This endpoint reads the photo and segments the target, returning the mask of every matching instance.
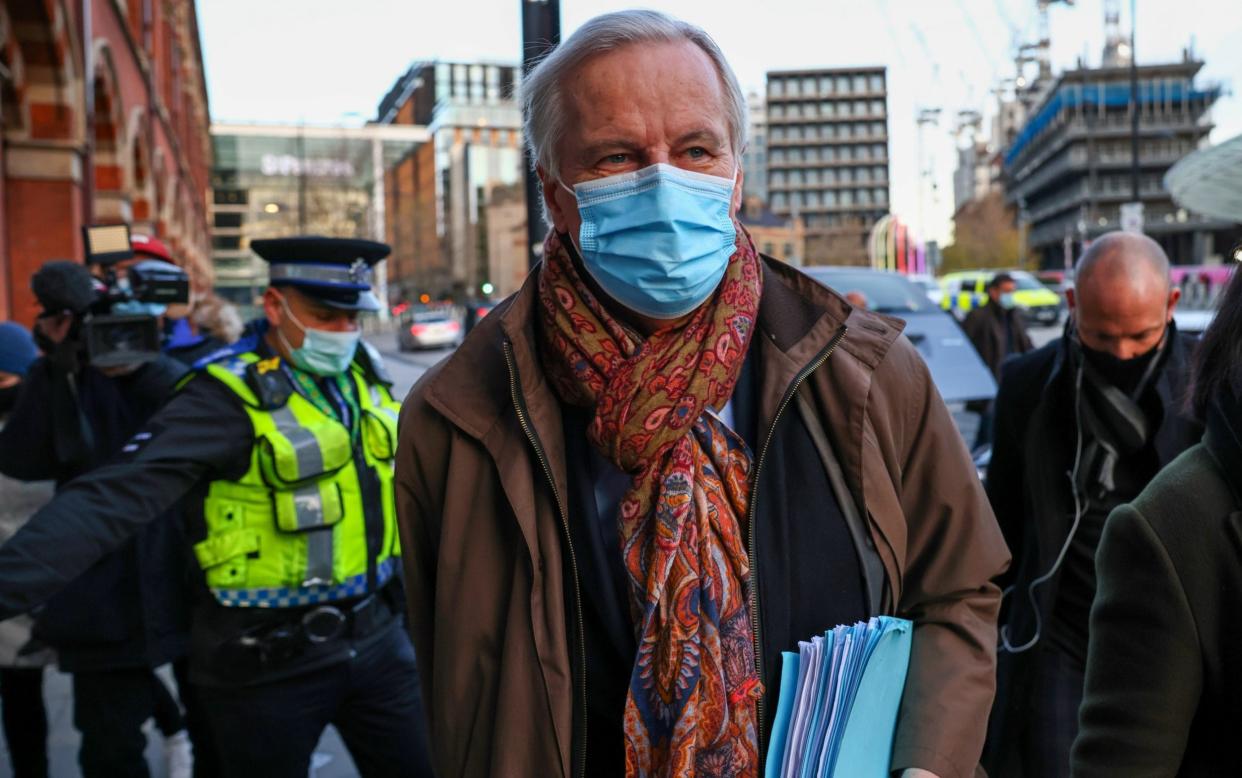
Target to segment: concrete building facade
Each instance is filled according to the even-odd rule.
[[[195,6],[190,0],[93,0],[84,4],[55,0],[8,0],[0,5],[0,257],[0,318],[30,323],[37,312],[28,279],[47,259],[84,259],[81,226],[94,223],[127,223],[133,231],[160,236],[187,270],[197,291],[206,291],[212,285],[206,200],[212,151],[208,130],[209,114]]]
[[[525,197],[522,185],[517,184],[495,189],[485,209],[488,266],[485,281],[493,285],[492,297],[502,299],[518,291],[530,271],[527,250]]]
[[[967,144],[957,147],[958,158],[953,181],[954,209],[955,215],[965,204],[984,198],[994,187],[992,159],[996,156],[991,153],[987,141],[972,138]]]
[[[794,266],[803,266],[806,249],[806,231],[802,219],[798,217],[780,217],[773,213],[757,195],[744,199],[743,206],[738,214],[738,219],[750,234],[757,250],[761,253],[783,261]]]
[[[1121,227],[1120,206],[1131,200],[1131,107],[1130,71],[1129,67],[1078,68],[1060,75],[1003,153],[1004,184],[1007,202],[1017,209],[1031,257],[1046,267],[1069,267],[1092,238]],[[1202,263],[1227,248],[1233,225],[1177,206],[1161,181],[1172,165],[1204,144],[1212,128],[1209,110],[1221,93],[1218,86],[1196,84],[1195,78],[1203,63],[1186,55],[1181,62],[1139,66],[1137,96],[1140,178],[1139,195],[1144,208],[1145,232],[1162,244],[1172,260],[1178,263]]]
[[[768,200],[767,163],[767,111],[766,102],[763,95],[756,92],[750,92],[747,96],[748,122],[748,142],[742,158],[742,165],[744,173],[743,184],[743,196],[748,200],[754,198],[766,204]]]
[[[388,229],[388,239],[401,259],[390,267],[390,284],[405,300],[417,299],[420,295],[474,297],[490,279],[492,265],[485,211],[497,192],[521,184],[524,178],[520,110],[515,97],[519,68],[506,63],[418,62],[402,75],[379,105],[377,121],[382,124],[428,126],[432,139],[432,150],[418,150],[397,161],[387,172],[385,186],[396,203]]]
[[[767,174],[768,204],[773,213],[781,217],[800,217],[806,227],[806,264],[867,264],[867,240],[872,226],[889,211],[889,171],[886,68],[865,67],[768,72],[767,77]]]

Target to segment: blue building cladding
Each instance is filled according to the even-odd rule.
[[[1113,107],[1128,106],[1130,99],[1130,87],[1128,83],[1103,85],[1097,84],[1067,84],[1060,87],[1025,126],[1005,153],[1004,162],[1006,166],[1011,165],[1021,153],[1055,118],[1063,110],[1085,105]],[[1203,100],[1209,105],[1221,95],[1220,87],[1197,89],[1180,82],[1149,82],[1139,82],[1139,105],[1154,105]]]

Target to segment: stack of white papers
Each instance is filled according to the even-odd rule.
[[[799,653],[782,652],[783,663],[777,710],[768,749],[765,778],[888,778],[893,738],[909,663],[912,629],[910,621],[888,617],[875,617],[868,622],[836,628],[799,645]]]

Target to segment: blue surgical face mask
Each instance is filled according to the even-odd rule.
[[[1013,292],[1003,292],[999,298],[999,303],[1002,308],[1007,310],[1015,308],[1018,305]]]
[[[697,173],[658,163],[641,170],[580,183],[573,188],[581,218],[578,246],[586,270],[609,296],[636,313],[656,319],[675,319],[691,312],[709,298],[720,283],[735,247],[736,233],[730,213],[735,180]]]
[[[360,331],[344,332],[335,332],[305,327],[293,314],[283,296],[281,302],[287,316],[304,334],[302,346],[294,349],[277,327],[276,331],[290,353],[290,358],[295,366],[305,371],[323,376],[338,375],[347,371],[354,357],[360,338]]]

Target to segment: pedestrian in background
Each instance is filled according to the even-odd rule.
[[[963,328],[982,359],[999,382],[1001,374],[1001,364],[1010,356],[1027,353],[1034,348],[1026,328],[1024,318],[1014,299],[1017,284],[1010,275],[1002,272],[992,276],[985,288],[988,298],[985,304],[970,311],[963,323]]]
[[[1145,236],[1114,232],[1097,239],[1079,261],[1065,334],[1042,348],[1004,363],[995,409],[995,439],[986,490],[1016,560],[1002,611],[1000,673],[985,766],[993,776],[1051,778],[1066,775],[1077,725],[1087,653],[1089,612],[1096,588],[1095,555],[1105,519],[1115,506],[1135,498],[1158,471],[1201,437],[1203,428],[1185,408],[1193,339],[1178,334],[1172,316],[1181,292],[1170,284],[1168,259],[1158,244]]]
[[[0,623],[0,706],[3,716],[3,729],[14,778],[46,778],[48,771],[47,743],[48,725],[43,692],[44,667],[54,661],[55,653],[32,638],[33,619],[25,616]],[[30,366],[38,358],[38,350],[28,330],[14,322],[2,322],[0,326],[0,429],[2,429],[21,389],[21,383]],[[27,519],[54,495],[54,482],[22,482],[0,474],[0,544],[8,540]]]
[[[1118,507],[1107,521],[1098,552],[1098,589],[1091,615],[1091,631],[1080,731],[1073,750],[1074,778],[1130,778],[1134,776],[1197,778],[1238,774],[1238,736],[1242,729],[1242,474],[1242,272],[1235,271],[1196,355],[1192,402],[1195,413],[1207,420],[1204,440],[1169,465],[1132,503]]]
[[[201,361],[225,350],[242,337],[245,327],[234,305],[212,293],[195,299],[182,326],[177,328],[178,334],[171,338],[166,350],[169,355],[190,367]]]
[[[1011,356],[1027,353],[1035,348],[1026,330],[1024,318],[1014,299],[1017,284],[1008,273],[998,273],[991,278],[986,287],[988,302],[970,311],[963,323],[963,329],[996,380],[1000,380],[1002,363]],[[992,442],[993,401],[986,400],[967,403],[967,410],[980,414],[980,422],[974,444],[975,448]]]
[[[472,331],[458,351],[423,377],[403,405],[396,485],[413,631],[426,684],[438,772],[454,778],[641,775],[750,776],[760,775],[780,682],[780,652],[838,625],[886,614],[913,620],[913,652],[891,758],[895,776],[969,776],[976,770],[993,693],[998,576],[1009,560],[966,449],[918,354],[895,320],[857,308],[783,262],[761,256],[735,217],[742,191],[747,103],[724,56],[704,30],[656,11],[622,11],[590,19],[523,80],[527,132],[551,223],[538,273]]]

